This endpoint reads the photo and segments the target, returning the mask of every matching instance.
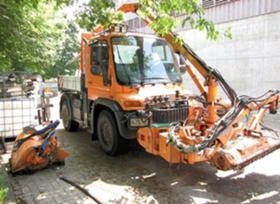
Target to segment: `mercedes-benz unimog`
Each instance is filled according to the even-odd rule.
[[[99,142],[104,151],[109,155],[113,155],[126,148],[128,140],[137,138],[138,142],[149,153],[160,156],[170,163],[182,163],[193,164],[199,162],[209,162],[216,167],[223,170],[241,168],[280,147],[280,140],[276,132],[266,126],[262,122],[266,112],[277,113],[279,98],[279,91],[272,90],[259,97],[238,96],[217,70],[212,68],[201,59],[195,53],[188,45],[177,40],[176,34],[172,33],[159,37],[144,34],[127,32],[126,26],[116,25],[109,29],[96,32],[82,34],[80,61],[80,70],[78,76],[63,76],[58,78],[59,86],[62,93],[60,104],[60,112],[64,127],[67,131],[74,131],[80,126],[87,128]],[[198,93],[192,94],[183,88],[181,73],[187,72],[197,88]],[[122,5],[120,11],[139,13],[138,4],[131,3]],[[143,19],[148,25],[155,18],[152,14]],[[220,94],[222,91],[226,97],[222,98]]]

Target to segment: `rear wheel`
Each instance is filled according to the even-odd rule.
[[[64,128],[66,130],[70,132],[72,131],[76,131],[78,129],[79,125],[80,124],[73,120],[72,121],[72,116],[70,108],[67,101],[65,100],[64,100],[61,107],[61,115]]]
[[[103,110],[99,115],[97,123],[97,134],[100,145],[105,153],[109,155],[113,156],[122,151],[127,150],[128,142],[128,141],[121,137],[120,136],[118,132],[116,123],[114,118],[110,111],[106,110]]]

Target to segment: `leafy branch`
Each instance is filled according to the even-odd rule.
[[[159,35],[162,36],[170,32],[174,32],[179,26],[185,27],[188,26],[193,29],[196,29],[200,31],[205,31],[208,39],[217,40],[221,34],[231,39],[231,33],[229,27],[224,31],[218,31],[216,28],[214,23],[204,18],[204,10],[198,0],[140,0],[139,3],[141,12],[146,16],[155,16],[154,21],[150,25],[153,30]],[[90,0],[88,4],[84,5],[84,7],[78,16],[78,22],[81,27],[90,30],[96,26],[100,24],[107,28],[113,23],[123,20],[123,15],[119,12],[115,12],[115,3],[111,0],[106,1],[98,0]]]

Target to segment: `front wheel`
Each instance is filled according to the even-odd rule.
[[[100,145],[105,153],[109,155],[113,156],[122,151],[126,149],[128,145],[128,141],[121,137],[120,136],[118,132],[116,123],[114,118],[110,111],[106,110],[103,110],[99,115],[97,123],[97,134]]]

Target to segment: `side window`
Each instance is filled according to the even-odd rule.
[[[104,41],[99,41],[93,44],[92,45],[91,64],[91,72],[95,75],[101,75],[106,76],[108,72],[108,44]]]

